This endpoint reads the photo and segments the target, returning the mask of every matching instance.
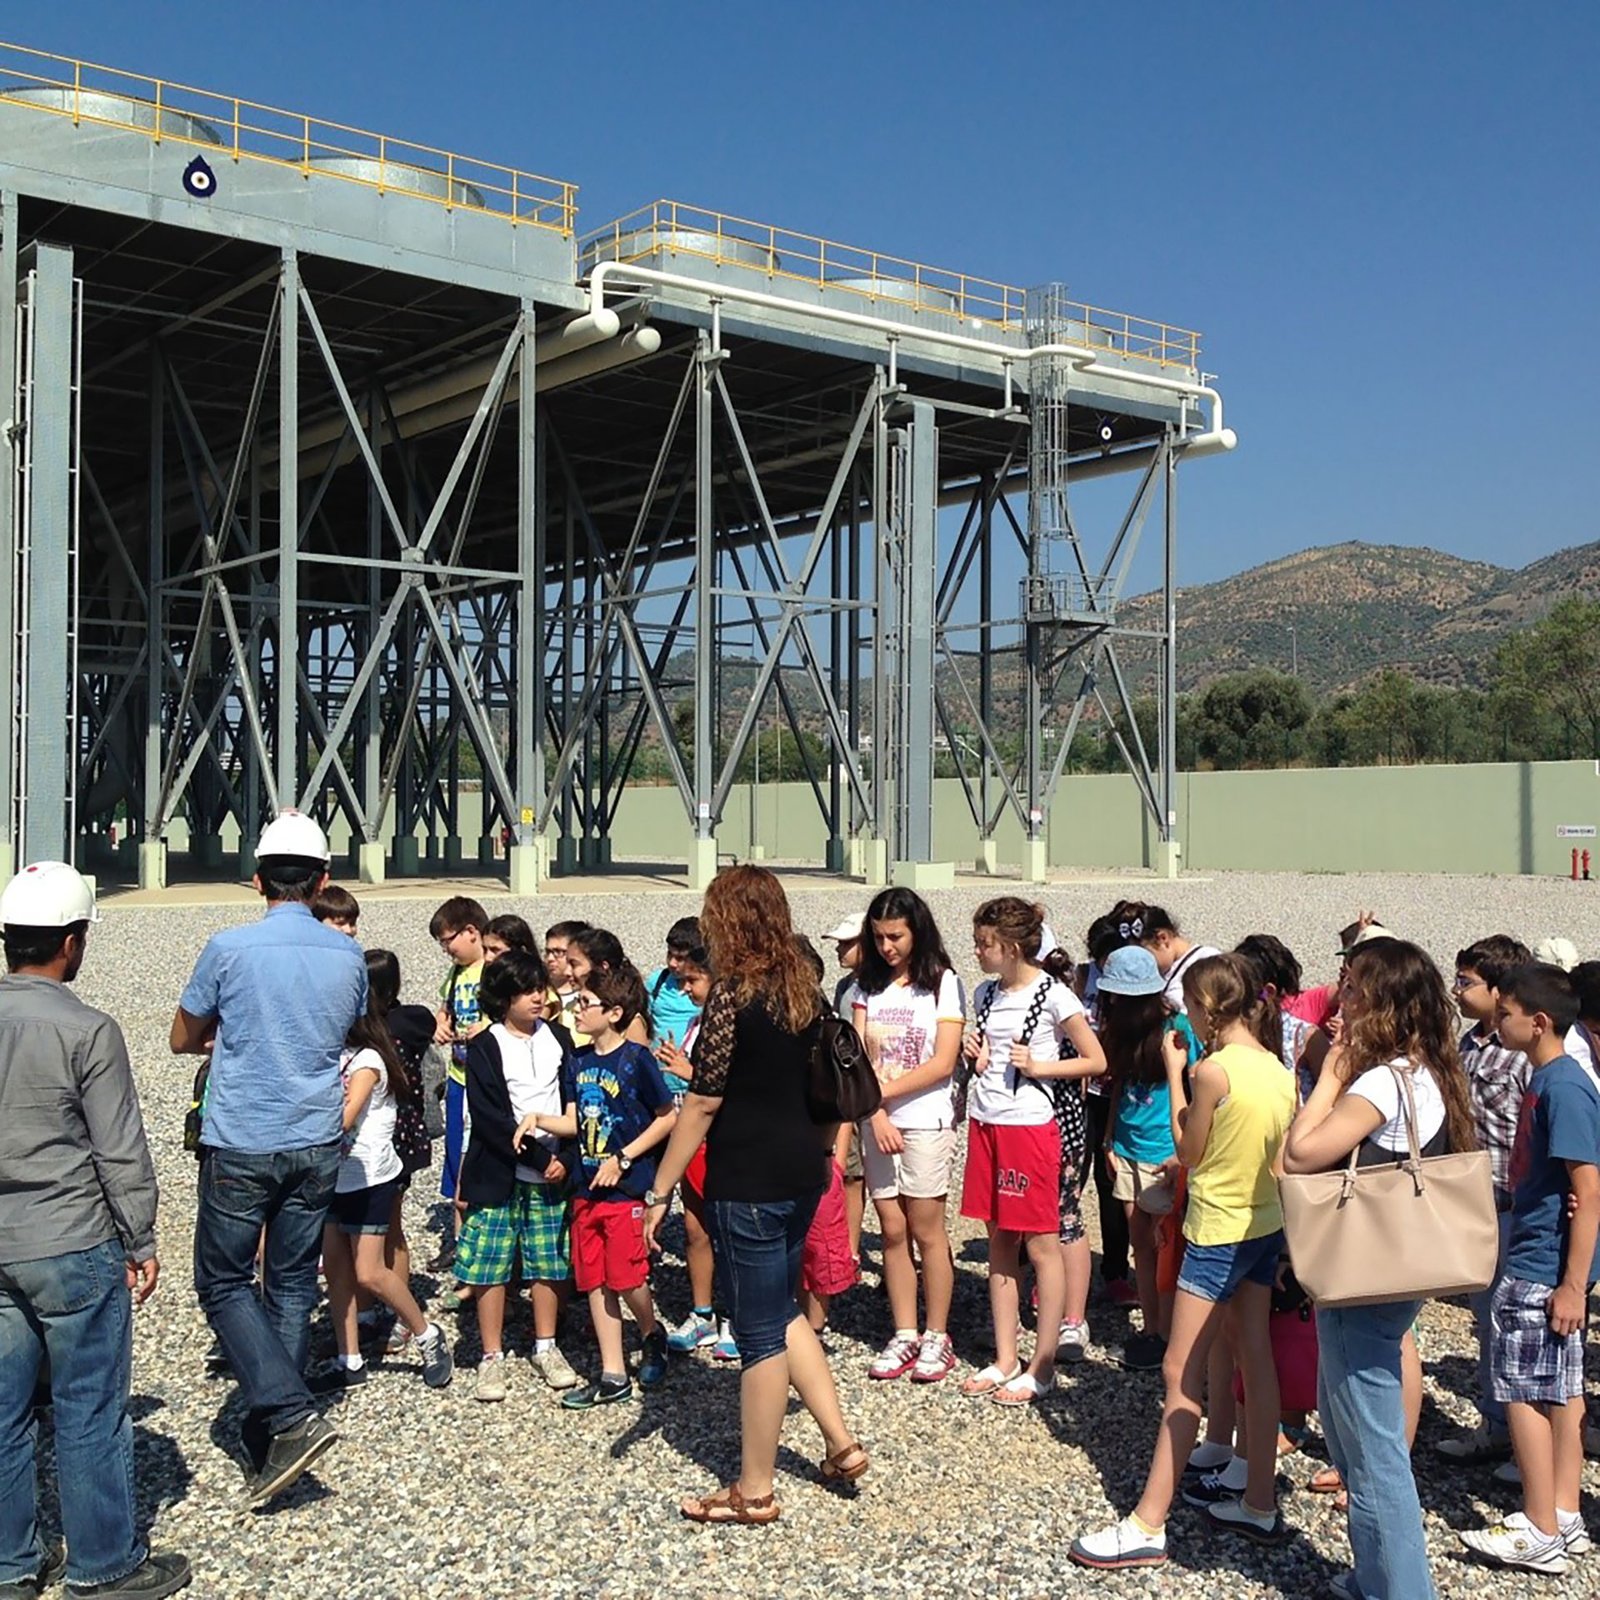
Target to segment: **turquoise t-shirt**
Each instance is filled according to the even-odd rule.
[[[1165,1080],[1154,1084],[1124,1084],[1119,1095],[1112,1149],[1119,1157],[1149,1165],[1157,1165],[1175,1158],[1176,1150],[1172,1135],[1170,1092]],[[1177,1034],[1184,1042],[1190,1066],[1200,1059],[1202,1048],[1186,1016],[1179,1014],[1169,1020],[1166,1030]]]

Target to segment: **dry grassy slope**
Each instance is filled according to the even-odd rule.
[[[1179,600],[1180,677],[1184,688],[1200,687],[1217,676],[1261,666],[1289,669],[1293,626],[1302,677],[1318,692],[1347,687],[1390,665],[1431,683],[1460,684],[1478,681],[1484,660],[1504,631],[1536,621],[1562,596],[1576,592],[1600,596],[1600,543],[1568,549],[1518,570],[1469,561],[1435,550],[1350,543],[1308,550],[1214,583],[1183,590]],[[1126,619],[1159,626],[1159,596],[1147,594],[1128,601],[1123,610]]]

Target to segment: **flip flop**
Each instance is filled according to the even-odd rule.
[[[777,1521],[782,1512],[772,1494],[751,1500],[744,1497],[735,1483],[710,1495],[686,1500],[680,1506],[681,1513],[687,1520],[704,1524],[765,1525]]]
[[[989,1398],[997,1405],[1007,1407],[1021,1407],[1036,1404],[1047,1391],[1047,1387],[1031,1373],[1023,1372],[995,1389]]]
[[[961,1385],[961,1392],[964,1396],[976,1398],[989,1397],[1004,1384],[1018,1376],[1021,1371],[1020,1363],[1008,1374],[992,1364],[969,1376]]]
[[[838,1483],[851,1483],[863,1476],[870,1468],[870,1458],[862,1446],[852,1441],[823,1460],[820,1465],[820,1475],[825,1482]]]

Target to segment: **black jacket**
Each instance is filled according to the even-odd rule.
[[[462,1163],[458,1186],[459,1197],[470,1207],[506,1205],[512,1198],[519,1163],[543,1173],[552,1158],[549,1149],[530,1137],[519,1154],[512,1144],[518,1121],[512,1109],[498,1042],[487,1028],[469,1042],[466,1064],[466,1096],[471,1125],[468,1147]],[[579,1156],[576,1140],[563,1144],[557,1154],[571,1175]]]

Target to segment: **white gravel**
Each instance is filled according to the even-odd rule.
[[[1097,1348],[1122,1334],[1124,1315],[1092,1303],[1093,1359],[1064,1373],[1048,1403],[1021,1416],[962,1399],[956,1385],[869,1384],[867,1359],[889,1330],[875,1275],[836,1306],[835,1366],[847,1415],[875,1458],[857,1495],[824,1490],[814,1475],[819,1442],[807,1417],[792,1415],[779,1464],[784,1519],[772,1529],[697,1529],[679,1521],[676,1502],[737,1472],[737,1376],[702,1359],[676,1360],[666,1387],[639,1403],[577,1416],[561,1413],[524,1363],[515,1363],[509,1402],[485,1407],[471,1401],[474,1321],[446,1319],[464,1369],[449,1391],[429,1394],[406,1363],[381,1372],[338,1410],[342,1442],[296,1490],[262,1514],[242,1511],[240,1472],[226,1452],[237,1429],[230,1384],[202,1376],[209,1333],[194,1299],[190,1266],[195,1166],[180,1145],[192,1063],[171,1059],[164,1042],[176,997],[207,934],[257,913],[246,907],[113,907],[94,934],[80,991],[118,1017],[130,1038],[163,1190],[161,1291],[138,1316],[133,1383],[141,1505],[156,1544],[192,1557],[197,1595],[387,1600],[410,1596],[923,1596],[928,1595],[1295,1596],[1313,1594],[1349,1560],[1341,1525],[1328,1500],[1298,1491],[1320,1458],[1292,1457],[1285,1511],[1298,1536],[1276,1552],[1203,1530],[1198,1514],[1179,1508],[1170,1525],[1173,1561],[1164,1569],[1105,1578],[1067,1565],[1070,1537],[1126,1511],[1138,1494],[1160,1403],[1159,1378],[1123,1374]],[[1584,954],[1600,953],[1600,886],[1522,879],[1234,875],[1161,886],[1144,879],[1055,885],[1042,896],[1061,938],[1080,951],[1086,924],[1123,892],[1161,899],[1193,937],[1226,946],[1249,931],[1276,931],[1305,961],[1308,983],[1333,976],[1336,930],[1365,906],[1448,965],[1459,945],[1490,931],[1570,936]],[[1470,1327],[1462,1309],[1437,1305],[1425,1315],[1421,1343],[1430,1378],[1417,1459],[1437,1582],[1448,1595],[1589,1595],[1600,1589],[1600,1554],[1558,1581],[1511,1577],[1458,1560],[1450,1529],[1516,1504],[1484,1471],[1445,1470],[1432,1444],[1472,1415]],[[658,964],[665,928],[697,900],[671,892],[517,901],[485,895],[489,911],[518,910],[536,927],[579,914],[615,930],[643,969]],[[400,953],[409,998],[428,1002],[441,974],[424,901],[371,900],[362,918],[362,940]],[[980,1231],[959,1221],[951,1204],[959,1273],[952,1331],[963,1363],[987,1360],[988,1316]],[[982,897],[1010,886],[973,880],[931,898],[958,967],[972,981],[969,913]],[[864,891],[831,886],[794,890],[797,923],[815,936],[866,901]],[[429,1173],[413,1192],[408,1214],[419,1264],[431,1253]],[[657,1291],[672,1318],[686,1308],[681,1261],[669,1253]],[[593,1364],[583,1315],[570,1316],[562,1341],[580,1369]],[[525,1348],[530,1330],[524,1311],[508,1330],[512,1348]]]

